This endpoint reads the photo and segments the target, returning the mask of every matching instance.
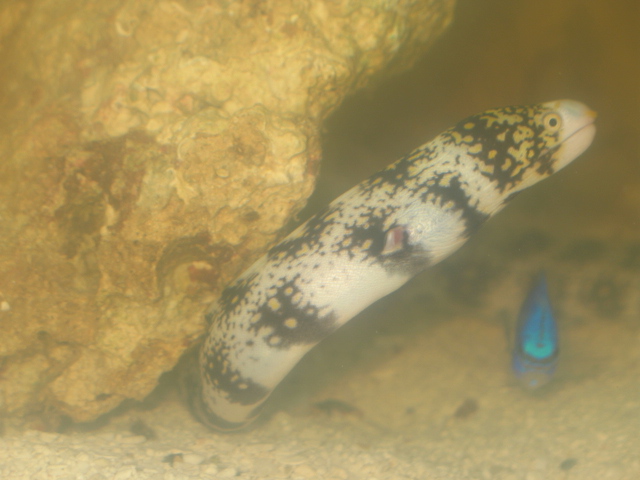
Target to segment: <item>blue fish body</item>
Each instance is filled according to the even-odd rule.
[[[517,324],[512,360],[512,367],[515,374],[526,388],[535,389],[544,385],[551,379],[556,369],[559,351],[557,325],[549,299],[546,278],[542,273],[534,284],[522,307]]]

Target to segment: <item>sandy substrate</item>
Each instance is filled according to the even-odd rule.
[[[275,412],[250,432],[235,434],[214,434],[193,420],[175,394],[170,392],[152,409],[133,408],[110,419],[109,424],[92,431],[60,434],[8,429],[0,440],[0,479],[206,479],[229,478],[256,479],[524,479],[637,480],[640,476],[640,340],[638,331],[627,324],[592,322],[563,326],[564,353],[557,378],[547,389],[533,394],[520,389],[510,377],[504,331],[492,322],[463,318],[404,325],[400,333],[377,317],[361,319],[307,357],[276,395]],[[389,316],[389,307],[382,304],[378,316]]]

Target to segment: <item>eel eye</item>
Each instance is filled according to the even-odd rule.
[[[554,133],[560,130],[562,123],[562,119],[560,115],[556,113],[547,113],[543,118],[543,124],[546,130],[550,133]]]

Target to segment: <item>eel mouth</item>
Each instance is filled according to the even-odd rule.
[[[597,113],[592,110],[587,110],[587,112],[581,117],[581,121],[577,124],[577,128],[562,141],[563,144],[568,141],[572,139],[574,136],[591,132],[591,140],[595,132],[595,121],[597,117]]]
[[[596,131],[595,120],[597,116],[596,112],[585,108],[586,111],[577,118],[573,118],[574,129],[567,137],[563,139],[558,149],[558,162],[556,166],[557,171],[571,162],[585,151],[591,144],[595,136]]]

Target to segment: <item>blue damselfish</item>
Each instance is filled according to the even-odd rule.
[[[512,361],[512,367],[515,374],[526,388],[535,389],[544,385],[551,379],[556,369],[559,351],[557,325],[549,298],[546,279],[544,274],[539,274],[523,305],[517,322]]]

